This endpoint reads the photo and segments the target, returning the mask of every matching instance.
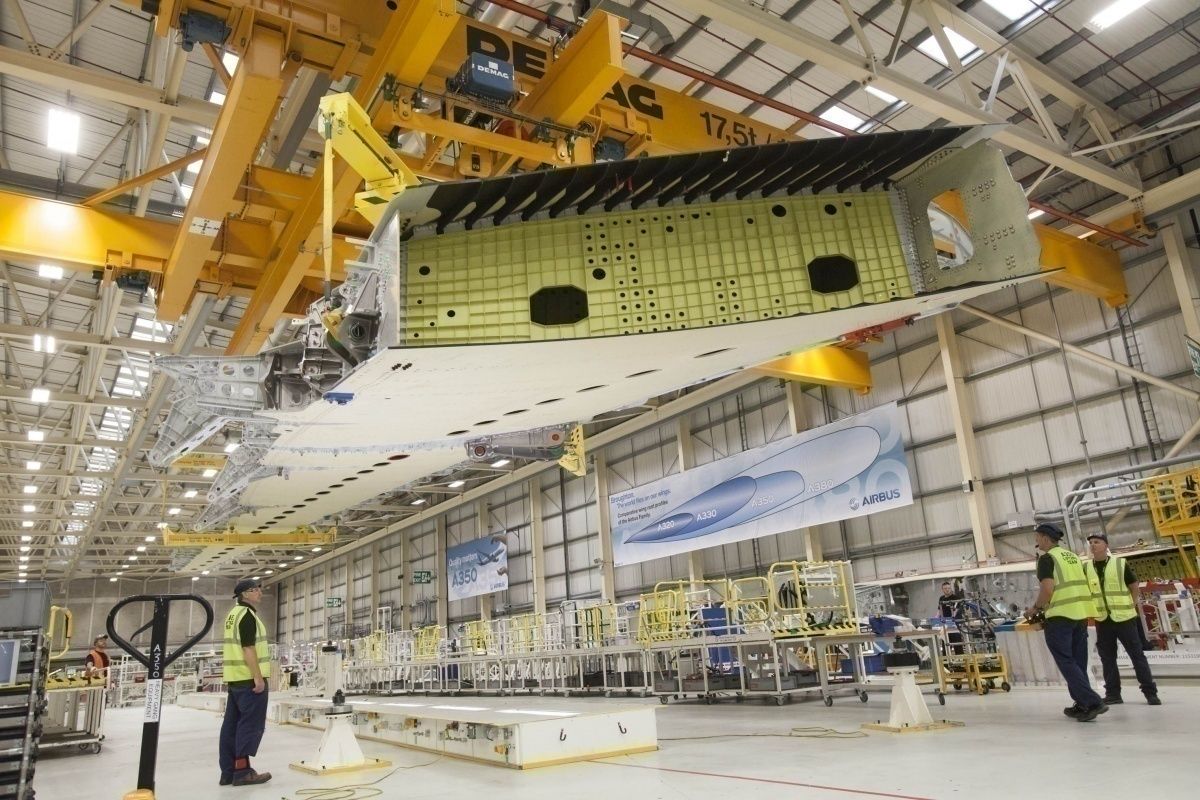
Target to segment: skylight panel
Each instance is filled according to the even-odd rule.
[[[961,62],[965,64],[982,55],[981,51],[966,39],[949,28],[943,28],[950,45]],[[948,61],[942,51],[935,37],[931,33],[916,47],[922,52],[944,65],[948,65]]]
[[[1032,14],[1039,16],[1044,13],[1041,9],[1030,0],[984,0],[984,3],[1011,21],[1016,21],[1024,18]]]
[[[1147,4],[1148,0],[1117,0],[1104,8],[1089,20],[1088,26],[1098,30],[1104,30]]]
[[[51,108],[48,113],[47,134],[47,145],[49,149],[70,154],[76,154],[78,149],[81,119],[79,114],[61,109]]]
[[[863,119],[855,115],[843,108],[835,105],[820,114],[820,118],[845,128],[856,129],[864,123]]]

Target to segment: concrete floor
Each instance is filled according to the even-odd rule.
[[[831,709],[811,700],[778,707],[753,702],[707,706],[691,702],[659,707],[660,751],[520,772],[366,742],[363,752],[392,760],[397,771],[317,778],[288,769],[287,762],[305,757],[316,747],[320,733],[298,727],[269,725],[256,767],[273,772],[274,780],[261,787],[217,787],[216,746],[220,718],[211,712],[164,707],[157,776],[157,796],[166,800],[236,797],[248,800],[293,800],[297,790],[377,781],[383,797],[415,798],[518,797],[524,800],[683,798],[711,798],[722,793],[741,798],[972,798],[1042,797],[1096,799],[1138,796],[1149,790],[1161,797],[1192,797],[1196,786],[1185,765],[1192,761],[1200,687],[1164,687],[1162,707],[1147,707],[1132,686],[1125,704],[1087,725],[1065,718],[1060,709],[1068,703],[1064,689],[1017,687],[1010,695],[950,695],[946,707],[930,706],[935,717],[964,721],[967,727],[928,733],[896,735],[873,732],[861,738],[791,738],[781,735],[798,726],[819,726],[845,731],[887,715],[888,693],[877,690],[865,706],[853,698],[839,698]],[[40,761],[34,786],[39,800],[76,800],[80,797],[117,798],[136,784],[142,709],[109,711],[103,752],[98,755],[48,756]],[[333,793],[307,800],[352,800],[353,795]],[[530,698],[527,703],[554,706],[554,699]]]

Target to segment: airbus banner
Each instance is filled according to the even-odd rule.
[[[466,542],[447,549],[448,596],[450,600],[459,600],[508,589],[506,534],[502,533]]]
[[[901,419],[897,405],[893,403],[767,445],[694,468],[610,497],[614,564],[625,565],[910,505],[913,499],[901,432]]]

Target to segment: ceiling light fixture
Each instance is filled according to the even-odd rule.
[[[206,576],[210,574],[210,571],[208,570],[202,570],[201,574]]]
[[[136,548],[137,553],[143,553],[146,551],[146,547],[143,545],[141,545]]]
[[[45,278],[51,280],[58,280],[63,278],[65,273],[64,268],[58,265],[44,263],[39,265],[38,270],[39,277]]]
[[[50,396],[49,390],[45,388],[35,388],[31,390],[30,398],[32,403],[39,404],[44,404],[49,402]]]
[[[48,114],[47,140],[47,147],[52,150],[73,154],[77,154],[80,130],[80,114],[56,108],[50,108]]]
[[[412,501],[410,505],[417,506],[425,504],[428,501],[424,498],[418,498]]]
[[[23,542],[28,542],[32,541],[32,536],[28,535],[22,535],[19,539]]]
[[[110,577],[109,581],[112,582],[117,582],[119,578],[115,577]]]
[[[144,539],[145,542],[150,543],[157,541],[155,536],[146,536]]]
[[[25,485],[23,488],[23,494],[37,494],[37,487],[33,485]]]
[[[197,490],[191,489],[185,491],[183,495],[185,499],[189,499],[193,498],[197,496]]]
[[[267,575],[272,575],[274,571],[269,569],[267,570],[265,570],[264,574]]]
[[[173,507],[167,510],[168,515],[178,515],[181,513],[181,509],[178,507]]]
[[[317,553],[321,552],[322,551],[322,547],[318,546],[312,548],[312,552]]]
[[[30,460],[26,462],[26,469],[32,471],[36,471],[41,469],[43,464],[39,461]]]
[[[18,549],[22,552],[28,552],[31,550],[31,546],[27,545],[23,545]]]
[[[1088,26],[1100,31],[1104,30],[1145,5],[1149,0],[1116,0],[1098,13],[1089,20]]]
[[[492,463],[491,466],[494,468],[500,468],[506,466],[511,463],[511,459],[503,458]]]
[[[212,478],[216,476],[218,471],[216,469],[208,468],[201,473],[204,478]]]
[[[464,480],[456,480],[448,484],[448,488],[452,489],[461,487],[466,484]]]
[[[23,528],[31,528],[34,526],[34,522],[31,520],[25,520],[21,522]]]
[[[134,561],[138,560],[138,556],[136,555],[130,555],[128,558],[129,561]]]
[[[35,352],[44,352],[52,354],[56,352],[56,341],[54,336],[49,335],[35,334],[33,338],[33,346]]]
[[[22,511],[25,513],[32,513],[36,511],[36,506],[32,504],[27,504],[22,506]]]
[[[193,581],[197,581],[199,580],[199,576],[194,576],[190,579]]]
[[[286,569],[288,565],[285,563],[281,563],[277,566],[281,569]]]
[[[294,561],[302,561],[304,557],[302,555],[298,555],[294,557]]]
[[[37,429],[28,431],[27,436],[28,441],[33,442],[43,442],[45,438],[45,433],[42,431]]]
[[[898,98],[872,85],[868,85],[864,87],[866,92],[882,100],[890,105],[899,102]]]

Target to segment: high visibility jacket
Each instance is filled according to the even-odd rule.
[[[270,676],[269,652],[265,625],[257,613],[247,606],[237,604],[227,615],[224,628],[223,661],[223,678],[225,682],[253,680],[253,676],[245,658],[241,643],[239,631],[241,620],[246,613],[251,613],[256,623],[255,651],[262,677],[266,678]]]
[[[1054,561],[1054,588],[1049,605],[1045,612],[1046,618],[1057,617],[1080,621],[1097,616],[1096,607],[1082,561],[1076,554],[1060,546],[1054,546],[1048,553]]]
[[[91,669],[96,673],[108,668],[110,662],[108,655],[94,648],[89,651],[88,656],[92,658]]]
[[[1137,614],[1130,592],[1124,583],[1125,569],[1125,560],[1111,555],[1105,568],[1102,580],[1093,561],[1085,562],[1085,570],[1093,598],[1097,608],[1097,619],[1120,623],[1135,618]]]

